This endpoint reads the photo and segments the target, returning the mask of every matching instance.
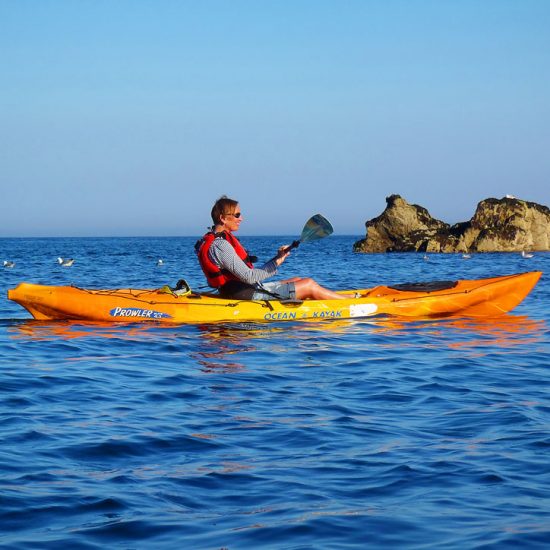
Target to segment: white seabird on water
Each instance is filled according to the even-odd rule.
[[[157,266],[161,266],[164,265],[164,261],[162,259],[158,259],[157,264]]]
[[[522,251],[521,254],[522,258],[528,259],[533,257],[533,254],[529,253],[527,253],[524,251]]]
[[[64,267],[71,267],[73,264],[75,260],[71,258],[63,259],[65,258],[59,257],[57,259],[59,264]]]
[[[14,261],[10,261],[6,260],[4,261],[3,262],[3,266],[6,268],[11,268],[15,267],[16,263]]]
[[[470,259],[471,257],[471,255],[469,254],[464,253],[466,254],[462,254],[462,258],[465,259]]]

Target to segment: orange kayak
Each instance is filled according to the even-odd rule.
[[[192,293],[179,295],[166,287],[162,289],[85,289],[72,286],[52,286],[23,283],[8,291],[8,297],[28,310],[36,320],[62,320],[66,319],[103,322],[154,321],[161,323],[194,323],[339,319],[359,318],[383,315],[413,318],[456,317],[493,317],[509,312],[522,302],[536,284],[542,273],[537,271],[483,279],[382,286],[367,289],[339,291],[345,295],[354,294],[358,297],[338,300],[269,301],[229,300],[210,293]]]

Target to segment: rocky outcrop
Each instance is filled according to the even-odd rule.
[[[367,233],[366,238],[356,242],[353,250],[357,252],[408,252],[412,251],[431,252],[512,252],[526,250],[543,251],[550,250],[550,209],[544,206],[510,197],[499,199],[490,198],[480,202],[473,217],[467,222],[450,225],[432,217],[426,209],[418,205],[410,204],[399,195],[392,195],[386,199],[387,207],[380,216],[366,222]]]

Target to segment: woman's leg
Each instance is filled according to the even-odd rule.
[[[278,282],[283,283],[287,283],[296,282],[304,279],[301,277],[291,277],[293,278],[285,279]]]
[[[339,294],[321,286],[312,279],[310,278],[302,278],[294,281],[296,294],[296,298],[301,300],[306,299],[342,299],[349,298],[349,296]]]

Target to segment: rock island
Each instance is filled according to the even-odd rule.
[[[366,237],[356,242],[353,248],[355,252],[373,253],[390,252],[433,252],[454,253],[541,251],[550,251],[550,209],[545,206],[508,196],[501,199],[490,198],[480,201],[472,218],[468,221],[451,225],[432,217],[425,208],[408,202],[399,195],[394,194],[386,198],[387,206],[381,215],[366,222]]]

